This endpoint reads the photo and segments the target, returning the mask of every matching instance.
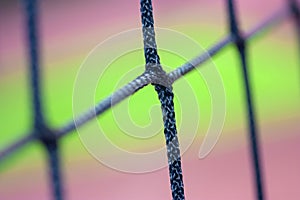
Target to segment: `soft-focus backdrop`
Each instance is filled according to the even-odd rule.
[[[300,59],[293,24],[288,21],[269,33],[249,42],[249,59],[251,78],[260,136],[262,143],[262,160],[267,199],[275,200],[300,198],[300,163],[299,159],[300,145],[299,125],[300,115]],[[43,83],[43,97],[48,122],[56,128],[72,117],[72,96],[75,79],[80,66],[87,55],[96,45],[112,35],[134,28],[140,28],[139,1],[104,0],[96,1],[62,1],[42,1],[40,5],[40,29]],[[198,152],[208,125],[211,111],[208,107],[210,100],[205,84],[191,73],[188,78],[198,92],[197,96],[201,108],[198,134],[192,145],[183,156],[183,169],[186,195],[187,199],[207,199],[211,200],[236,199],[253,200],[255,195],[247,136],[246,112],[244,102],[244,94],[238,57],[231,46],[212,59],[222,76],[226,93],[226,119],[220,139],[210,155],[203,160],[198,160]],[[155,172],[143,174],[131,174],[118,172],[101,164],[91,156],[80,141],[78,134],[74,132],[61,141],[64,189],[67,199],[77,200],[82,199],[171,199],[167,168]],[[0,1],[0,150],[25,134],[31,128],[31,108],[25,43],[23,8],[20,1]],[[176,30],[192,38],[204,47],[208,47],[227,34],[227,26],[225,1],[191,0],[182,1],[176,0],[153,0],[156,26]],[[40,144],[32,143],[5,160],[0,166],[0,200],[29,199],[51,199],[44,148]],[[251,0],[246,1],[238,0],[238,11],[242,28],[248,30],[287,2],[281,0]],[[143,125],[149,123],[147,110],[151,108],[151,102],[155,101],[155,94],[150,86],[145,93],[138,94],[131,99],[132,119]],[[107,131],[111,129],[116,140],[122,133],[112,120],[111,113],[107,112],[104,116],[97,119],[100,124],[102,119]],[[115,66],[115,71],[111,71],[111,84],[115,84],[122,77]],[[182,64],[182,60],[168,61],[168,54],[161,59],[173,68]],[[117,62],[124,72],[131,69],[130,60]],[[113,91],[109,86],[96,98],[96,102]],[[159,145],[164,145],[162,131],[158,136]],[[153,99],[144,99],[143,94],[148,97],[153,95]],[[173,89],[176,95],[176,83]],[[83,93],[82,101],[85,101]]]

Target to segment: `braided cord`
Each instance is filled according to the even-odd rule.
[[[185,200],[184,194],[183,175],[182,176],[181,161],[179,144],[177,134],[175,116],[173,99],[174,95],[173,94],[172,89],[159,85],[155,85],[155,90],[157,91],[161,105],[163,115],[164,125],[164,132],[166,140],[169,171],[170,181],[172,193],[173,200]]]
[[[181,165],[181,161],[179,144],[177,135],[174,106],[173,100],[174,96],[171,85],[165,86],[153,83],[154,86],[160,100],[163,117],[164,125],[164,132],[166,141],[169,170],[170,181],[172,193],[173,200],[184,200],[184,189],[182,172]],[[140,0],[141,6],[142,27],[144,42],[144,51],[146,63],[146,71],[158,75],[166,75],[162,68],[160,64],[160,60],[157,52],[157,48],[155,38],[154,24],[152,8],[152,4],[151,0]]]

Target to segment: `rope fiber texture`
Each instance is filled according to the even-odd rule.
[[[174,97],[170,83],[168,80],[164,85],[157,84],[156,82],[152,82],[158,95],[161,105],[162,112],[163,116],[164,128],[164,132],[166,141],[170,180],[172,195],[173,200],[184,200],[184,189],[182,172],[181,165],[180,149],[177,134],[175,115],[173,99]],[[146,71],[154,74],[158,76],[158,81],[162,78],[167,77],[160,64],[160,59],[157,50],[154,27],[153,12],[152,4],[151,0],[141,0],[141,9],[142,27],[144,42],[144,51],[146,63]]]

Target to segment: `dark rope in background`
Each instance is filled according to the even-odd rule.
[[[26,10],[27,17],[26,17],[28,45],[29,59],[30,62],[29,67],[32,95],[32,100],[34,115],[33,120],[34,118],[34,127],[37,128],[45,123],[44,122],[44,118],[42,110],[40,95],[41,94],[40,90],[40,72],[39,61],[40,63],[39,57],[40,59],[39,52],[40,52],[39,47],[39,40],[37,39],[38,31],[37,29],[38,19],[37,7],[36,0],[26,0],[24,1]]]
[[[34,129],[33,133],[35,138],[39,139],[45,148],[48,156],[49,169],[49,173],[51,178],[52,192],[54,200],[62,200],[62,188],[60,171],[58,147],[57,140],[54,133],[47,126],[44,119],[43,110],[41,102],[41,90],[40,86],[41,82],[40,69],[40,63],[38,32],[38,18],[37,0],[25,0],[24,2],[26,10],[26,18],[28,43],[30,74],[31,85],[32,95],[32,100],[34,115]]]
[[[290,4],[290,8],[293,16],[295,27],[295,31],[297,35],[298,42],[297,46],[298,44],[298,50],[300,54],[300,8],[296,1],[297,0],[289,0]],[[299,79],[300,77],[300,67],[299,69]],[[299,65],[300,63],[300,58],[299,60]]]
[[[248,121],[249,135],[249,140],[251,148],[251,152],[256,188],[257,200],[263,200],[264,198],[263,188],[262,173],[260,158],[260,145],[257,131],[255,115],[251,89],[248,70],[246,48],[246,42],[242,34],[240,33],[239,28],[238,21],[236,17],[236,12],[234,2],[234,0],[228,0],[228,6],[229,22],[231,34],[235,37],[235,42],[240,58],[242,69],[242,76],[243,76],[245,92],[248,112],[248,118],[247,116]]]
[[[184,200],[184,189],[182,172],[181,165],[180,150],[177,135],[175,116],[174,106],[173,99],[174,95],[173,94],[171,85],[164,85],[154,84],[157,93],[160,101],[163,115],[164,127],[164,132],[166,141],[169,170],[170,181],[173,200]],[[144,49],[146,64],[146,71],[154,74],[158,76],[158,80],[164,77],[168,78],[166,74],[163,70],[160,64],[160,60],[157,51],[155,36],[153,15],[152,8],[152,4],[151,0],[141,0],[141,9],[142,27],[144,42]],[[167,79],[165,83],[168,83]]]
[[[51,140],[53,141],[48,141],[45,145],[48,155],[49,169],[48,169],[50,174],[52,186],[52,190],[53,198],[55,200],[63,200],[64,198],[62,187],[63,186],[62,182],[61,178],[62,179],[60,167],[60,155],[57,141],[55,140]]]

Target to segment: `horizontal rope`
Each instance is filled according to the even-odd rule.
[[[136,92],[143,87],[147,85],[151,82],[150,78],[148,74],[143,74],[137,78],[118,90],[108,97],[103,100],[94,107],[85,112],[74,119],[70,121],[60,128],[56,129],[56,133],[57,139],[71,132],[80,127],[92,119],[100,115],[104,112],[110,108]],[[182,76],[188,73],[208,60],[229,45],[235,41],[233,36],[229,35],[224,38],[217,43],[210,47],[207,52],[200,55],[188,62],[184,64],[168,74],[168,75],[173,82],[177,80]],[[286,19],[292,15],[291,10],[286,7],[275,12],[261,23],[249,31],[245,33],[245,41],[253,38],[263,31],[267,31],[274,27],[278,26],[280,24]],[[8,147],[1,151],[0,152],[0,161],[2,161],[5,157],[19,149],[36,138],[31,134],[26,136]]]

